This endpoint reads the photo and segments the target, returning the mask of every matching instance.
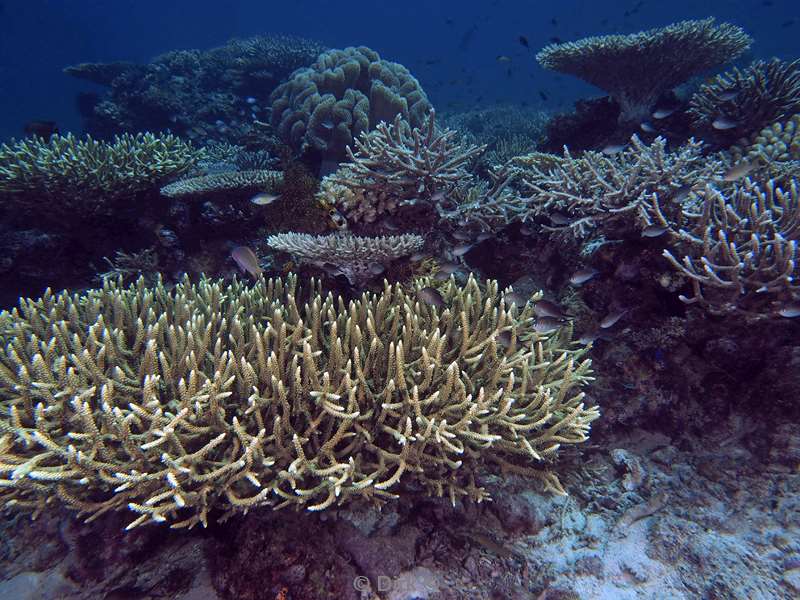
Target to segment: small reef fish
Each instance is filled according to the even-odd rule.
[[[656,128],[650,123],[646,121],[645,121],[640,124],[640,129],[645,132],[648,133],[652,133],[656,132]]]
[[[572,223],[572,218],[568,215],[562,212],[555,211],[549,215],[550,221],[555,225],[568,225]]]
[[[723,180],[729,182],[735,181],[749,174],[755,167],[755,165],[745,160],[727,170],[723,176]]]
[[[512,336],[510,331],[504,331],[497,334],[497,339],[500,345],[507,348],[511,345]]]
[[[53,135],[59,133],[59,129],[55,121],[28,121],[24,127],[24,132],[26,136],[36,136],[48,139]]]
[[[653,119],[664,119],[670,116],[675,112],[675,108],[658,108],[652,114]]]
[[[641,235],[642,237],[653,238],[658,237],[664,234],[668,229],[667,227],[655,225],[649,225],[642,230]]]
[[[608,156],[617,154],[623,151],[627,147],[623,144],[610,144],[606,146],[600,151],[604,154]]]
[[[594,342],[596,340],[601,337],[600,331],[595,330],[591,330],[584,333],[579,337],[578,342],[584,345],[587,345]]]
[[[722,101],[730,101],[735,99],[739,95],[739,91],[735,89],[727,90],[720,93],[718,97]]]
[[[562,322],[556,318],[550,317],[540,317],[535,321],[533,326],[534,330],[540,333],[547,333],[553,331],[561,326]]]
[[[689,195],[694,189],[694,184],[684,184],[676,189],[672,198],[675,202],[682,202],[687,199]]]
[[[590,267],[586,267],[578,270],[571,276],[569,280],[571,284],[576,286],[581,285],[587,282],[596,276],[600,272],[595,269]]]
[[[507,63],[511,62],[512,59],[508,56],[504,55],[499,55],[496,57],[496,61],[500,63]]]
[[[622,310],[612,311],[603,318],[600,322],[600,328],[604,329],[608,329],[617,323],[623,315],[624,316],[630,309],[624,309]]]
[[[427,253],[422,252],[418,252],[411,255],[409,260],[415,263],[420,262],[423,260],[427,257]]]
[[[463,256],[469,252],[473,248],[472,244],[463,244],[465,245],[460,245],[453,248],[452,253],[454,256],[459,257]]]
[[[444,299],[439,291],[432,287],[426,287],[420,289],[417,293],[417,297],[422,301],[427,304],[440,308],[444,306]]]
[[[518,292],[512,291],[504,294],[504,300],[509,306],[513,304],[520,308],[522,308],[527,304],[528,300],[525,296]]]
[[[469,241],[473,238],[470,232],[463,230],[458,230],[452,234],[454,238],[460,241]]]
[[[381,263],[374,262],[369,265],[370,274],[371,273],[376,276],[381,274],[385,272],[385,267]]]
[[[525,36],[521,35],[518,38],[519,43],[524,47],[530,51],[530,47],[528,39]]]
[[[451,262],[443,262],[438,265],[440,272],[443,272],[449,275],[461,269],[463,267],[459,263]]]
[[[719,130],[727,130],[735,128],[739,126],[738,122],[728,117],[724,116],[720,116],[712,122],[712,128]]]
[[[565,319],[568,315],[563,310],[562,308],[553,302],[546,300],[540,300],[534,304],[534,313],[540,317],[550,317],[556,319]]]
[[[271,204],[281,197],[280,195],[265,193],[259,193],[251,198],[250,201],[253,205],[264,206]]]
[[[476,237],[476,242],[480,243],[489,239],[491,239],[495,236],[493,234],[485,232],[480,234]]]
[[[231,256],[239,268],[248,273],[257,279],[263,274],[257,257],[253,251],[248,247],[244,246],[237,246],[232,249]]]
[[[779,315],[786,318],[795,318],[800,317],[800,302],[792,302],[787,304],[778,311]]]

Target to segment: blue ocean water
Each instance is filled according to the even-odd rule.
[[[77,92],[93,88],[60,72],[66,66],[82,62],[131,61],[145,63],[160,53],[176,49],[206,49],[223,44],[230,39],[268,33],[287,33],[315,39],[332,48],[363,44],[378,51],[384,58],[406,65],[420,82],[436,107],[465,109],[486,104],[523,102],[550,110],[567,108],[575,98],[602,93],[574,79],[545,71],[532,59],[536,51],[556,38],[567,41],[591,35],[630,33],[680,20],[712,17],[741,26],[757,41],[742,62],[755,58],[800,56],[800,6],[791,0],[752,0],[700,2],[685,0],[658,2],[652,0],[529,2],[521,0],[459,1],[340,1],[300,0],[285,2],[237,1],[223,4],[206,0],[82,2],[3,0],[0,10],[0,139],[22,136],[24,123],[33,120],[57,121],[61,130],[80,132],[81,122],[74,102]],[[530,41],[530,52],[517,42],[521,34]],[[512,57],[510,65],[497,63],[498,54]]]

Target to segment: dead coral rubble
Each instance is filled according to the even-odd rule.
[[[22,300],[18,309],[0,313],[0,501],[3,507],[38,514],[60,501],[92,519],[109,511],[129,510],[137,515],[128,528],[155,521],[182,528],[208,522],[212,509],[222,510],[222,518],[263,504],[317,511],[358,498],[386,501],[404,490],[479,501],[488,496],[475,477],[486,469],[503,469],[538,477],[548,489],[563,493],[557,477],[547,469],[561,445],[582,443],[599,411],[586,405],[580,387],[590,376],[584,349],[572,350],[567,330],[543,334],[535,332],[533,306],[507,308],[496,281],[481,287],[473,278],[461,289],[452,280],[441,287],[442,309],[420,302],[415,291],[386,283],[383,292],[364,295],[348,303],[332,294],[323,296],[316,282],[302,290],[292,275],[286,280],[261,280],[252,287],[202,280],[197,286],[185,280],[172,289],[105,282],[103,288],[78,294],[48,292],[39,300]]]

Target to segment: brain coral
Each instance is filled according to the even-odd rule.
[[[137,516],[128,528],[147,522],[168,522],[175,528],[207,522],[216,508],[221,518],[259,505],[294,506],[314,511],[360,498],[384,502],[405,491],[480,501],[488,496],[476,478],[488,468],[537,475],[549,489],[564,493],[549,467],[560,446],[583,442],[598,411],[586,405],[580,387],[590,378],[586,349],[575,349],[566,330],[545,335],[535,332],[533,306],[508,307],[495,281],[481,286],[472,278],[462,289],[452,280],[441,287],[441,308],[418,301],[416,290],[386,283],[381,293],[366,293],[349,302],[312,284],[303,289],[291,275],[286,281],[261,279],[252,286],[208,281],[149,287],[141,280],[126,289],[113,280],[83,294],[47,293],[40,300],[22,300],[19,309],[0,313],[0,506],[37,513],[61,502],[91,518],[109,511],[130,510]]]
[[[288,81],[277,88],[272,95],[272,124],[284,140],[299,151],[316,150],[328,159],[341,160],[346,156],[345,148],[361,133],[372,129],[381,121],[391,122],[398,113],[414,126],[422,126],[431,105],[416,79],[402,65],[381,59],[378,53],[366,47],[349,47],[342,50],[331,50],[320,55],[310,67],[297,70]]]

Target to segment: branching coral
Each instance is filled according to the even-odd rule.
[[[76,210],[93,213],[111,213],[119,202],[130,200],[131,195],[149,189],[167,178],[187,172],[202,156],[202,152],[172,135],[155,135],[148,133],[133,135],[125,134],[114,139],[112,143],[96,141],[89,136],[80,141],[71,135],[63,136],[54,135],[48,142],[38,137],[0,146],[0,191],[14,194],[8,201],[26,204],[34,203],[41,208],[46,200],[48,211],[60,212]]]
[[[510,164],[493,168],[489,173],[491,184],[482,180],[468,179],[457,187],[438,204],[438,214],[445,222],[458,227],[470,227],[475,226],[485,232],[496,231],[519,219],[524,221],[530,213],[527,201],[519,196],[510,186],[519,174],[519,169]]]
[[[172,289],[106,282],[103,288],[76,295],[47,293],[40,300],[23,300],[18,310],[0,313],[0,499],[4,507],[39,514],[60,501],[92,519],[108,512],[128,509],[137,515],[129,529],[148,522],[168,522],[174,528],[208,523],[212,510],[221,510],[221,518],[267,503],[319,511],[358,498],[384,501],[406,491],[481,501],[488,497],[476,478],[494,467],[539,477],[550,490],[564,492],[548,466],[562,445],[584,442],[598,411],[585,405],[580,386],[589,378],[589,363],[562,332],[540,335],[533,328],[533,306],[507,308],[495,281],[481,287],[472,278],[463,289],[451,281],[442,288],[442,309],[418,301],[415,293],[387,284],[380,294],[366,294],[348,303],[315,287],[302,291],[291,275],[287,281],[262,279],[252,287],[202,280],[197,286],[185,281]]]
[[[709,184],[683,213],[683,227],[675,226],[675,220],[664,216],[657,195],[652,196],[651,207],[655,222],[668,229],[674,250],[664,250],[664,257],[678,270],[691,280],[694,295],[690,298],[680,297],[686,303],[696,303],[716,314],[737,313],[753,317],[776,315],[784,306],[800,299],[800,269],[798,265],[797,246],[800,239],[800,196],[796,179],[783,191],[770,180],[763,186],[746,179],[726,195]]]
[[[485,150],[485,146],[472,146],[460,143],[454,130],[436,128],[435,115],[432,110],[423,128],[413,128],[398,115],[392,123],[382,122],[372,131],[356,140],[356,152],[348,147],[347,151],[351,161],[323,180],[320,192],[321,198],[334,206],[349,220],[356,222],[371,222],[384,215],[394,213],[400,206],[428,202],[452,189],[458,184],[472,177],[464,168]]]
[[[702,86],[691,98],[689,112],[696,127],[711,130],[713,121],[723,116],[736,126],[731,129],[723,131],[739,138],[750,136],[765,127],[788,118],[800,111],[800,59],[789,63],[778,59],[767,61],[757,61],[742,71],[735,68],[714,78],[711,82]]]
[[[292,254],[301,261],[323,267],[337,274],[341,273],[354,285],[360,285],[380,275],[388,264],[399,258],[410,255],[422,249],[424,242],[423,238],[413,234],[373,237],[356,236],[348,232],[342,232],[330,235],[320,236],[290,232],[269,236],[266,243],[273,248]]]
[[[648,146],[633,136],[629,147],[618,154],[609,156],[591,150],[574,159],[566,148],[559,161],[535,161],[523,171],[520,179],[523,192],[529,196],[530,214],[549,217],[553,225],[544,229],[560,236],[586,238],[601,224],[605,233],[619,234],[649,225],[646,206],[652,193],[667,199],[681,194],[681,190],[709,178],[720,177],[725,167],[721,160],[701,155],[701,144],[692,140],[674,152],[668,152],[665,139],[658,137]],[[677,203],[673,203],[670,213],[681,208]],[[623,230],[613,232],[614,228]]]
[[[612,35],[585,38],[576,42],[548,45],[537,54],[537,60],[545,68],[576,76],[608,92],[621,108],[620,121],[637,122],[646,119],[661,94],[710,68],[734,59],[748,49],[752,40],[741,28],[727,23],[717,25],[712,17],[704,20],[686,21],[630,35]]]
[[[299,151],[315,150],[329,160],[342,160],[345,156],[345,150],[359,135],[374,128],[382,121],[390,122],[397,114],[415,126],[420,126],[431,106],[419,83],[402,65],[384,60],[374,51],[365,47],[350,47],[343,50],[331,50],[320,55],[315,63],[307,68],[297,70],[288,81],[277,88],[272,95],[272,124],[284,141]]]
[[[264,170],[252,170],[250,171],[234,171],[190,178],[179,180],[161,188],[161,194],[171,198],[194,197],[201,197],[211,194],[238,192],[244,193],[257,191],[274,192],[283,182],[282,171]]]

